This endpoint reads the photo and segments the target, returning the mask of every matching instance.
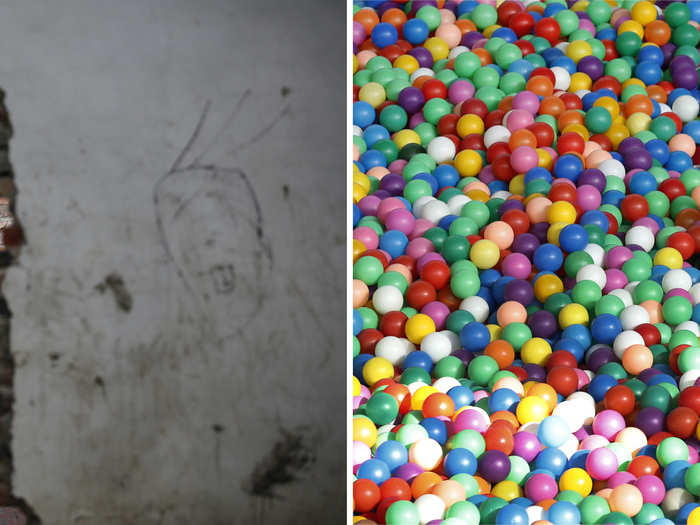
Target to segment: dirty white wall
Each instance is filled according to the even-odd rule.
[[[3,286],[13,315],[11,345],[17,361],[13,446],[15,458],[14,488],[48,524],[222,524],[336,522],[345,505],[344,303],[345,5],[336,1],[162,0],[36,0],[0,4],[0,82],[15,130],[10,149],[19,192],[18,211],[28,242]],[[190,148],[185,148],[201,117],[204,123]]]

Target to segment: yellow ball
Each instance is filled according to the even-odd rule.
[[[547,235],[547,241],[552,244],[559,246],[559,238],[560,232],[569,224],[562,222],[558,222],[553,224],[548,228]]]
[[[482,190],[475,189],[468,191],[465,195],[471,199],[486,203],[489,199],[489,194],[488,194]]]
[[[358,95],[359,100],[366,102],[373,106],[375,108],[377,108],[386,101],[386,93],[383,86],[376,82],[368,82],[360,88]]]
[[[494,31],[502,27],[496,23],[485,28],[482,32],[482,33],[486,39],[491,38],[492,35]]]
[[[441,38],[437,37],[433,37],[428,39],[423,43],[423,47],[424,47],[430,52],[433,57],[434,61],[436,61],[447,58],[449,54],[449,47],[447,43]]]
[[[354,182],[353,187],[353,202],[356,204],[369,193],[366,190],[360,185]]]
[[[525,176],[524,174],[520,174],[511,179],[509,186],[509,192],[516,195],[523,195],[525,190],[525,184],[524,180]]]
[[[356,396],[360,395],[361,391],[361,384],[357,377],[353,376],[352,387],[352,396]]]
[[[458,135],[462,138],[470,134],[483,134],[485,129],[484,121],[477,115],[471,114],[465,114],[457,120],[456,130]]]
[[[534,294],[538,301],[543,302],[552,295],[556,293],[560,293],[564,291],[563,283],[557,275],[553,274],[545,274],[536,279],[534,286]]]
[[[587,41],[583,40],[575,40],[569,44],[566,50],[566,56],[573,60],[577,64],[582,58],[593,55],[593,51],[591,45]]]
[[[377,429],[373,422],[367,416],[357,416],[353,418],[353,441],[359,441],[364,443],[371,448],[375,443],[377,439]]]
[[[580,124],[574,123],[575,124],[570,124],[561,130],[562,134],[568,132],[574,132],[579,134],[585,141],[589,140],[590,136],[588,129],[584,126]]]
[[[516,411],[516,416],[521,425],[532,422],[541,422],[549,413],[549,406],[545,400],[537,396],[525,396],[518,404]]]
[[[491,493],[493,496],[501,498],[507,501],[510,501],[523,495],[522,490],[518,484],[513,481],[505,480],[498,483],[492,487]]]
[[[646,0],[642,0],[635,4],[630,11],[632,19],[643,25],[646,25],[657,19],[657,11],[652,2]]]
[[[634,135],[642,131],[648,130],[650,126],[651,122],[651,117],[647,114],[640,112],[636,112],[629,116],[626,121],[626,125],[630,133]]]
[[[636,21],[632,20],[628,20],[620,24],[618,28],[618,35],[627,32],[632,32],[638,35],[643,40],[644,30],[642,25]]]
[[[623,91],[626,88],[631,85],[635,85],[640,86],[644,89],[644,93],[647,94],[646,91],[646,86],[640,79],[633,77],[627,80],[621,85]],[[642,47],[646,46],[647,45],[653,45],[656,47],[654,44],[646,43],[648,44],[643,44]]]
[[[490,333],[490,342],[501,338],[502,331],[502,327],[498,325],[494,324],[487,324],[486,326]]]
[[[542,167],[548,170],[552,168],[553,160],[551,154],[547,151],[541,148],[536,148],[536,152],[538,156],[538,167]]]
[[[630,132],[627,127],[622,123],[613,123],[605,134],[610,140],[615,150],[624,139],[630,137]]]
[[[589,319],[588,312],[584,306],[576,303],[570,303],[561,309],[558,316],[559,325],[563,329],[575,324],[588,325]]]
[[[473,177],[479,174],[482,168],[483,162],[483,158],[475,151],[466,149],[461,151],[455,156],[454,165],[461,177]]]
[[[611,97],[607,96],[603,96],[596,100],[593,104],[594,107],[602,107],[606,109],[610,114],[614,120],[619,114],[621,110],[617,101]]]
[[[566,201],[555,201],[548,209],[546,213],[547,221],[551,224],[560,223],[571,224],[575,223],[577,215],[575,207],[570,203]]]
[[[531,364],[535,364],[540,366],[544,366],[549,356],[552,352],[551,346],[544,338],[534,337],[525,342],[521,348],[521,358],[524,363]]]
[[[417,389],[411,397],[411,401],[410,405],[412,410],[422,410],[423,405],[426,399],[434,393],[440,392],[436,388],[427,385],[421,387]]]
[[[561,491],[570,490],[578,493],[585,498],[590,494],[593,486],[592,479],[586,471],[580,468],[570,468],[561,475],[559,482],[559,487]]]
[[[365,191],[369,192],[371,187],[371,182],[368,176],[364,173],[358,172],[353,175],[353,182],[361,186]]]
[[[436,326],[432,318],[424,314],[415,314],[406,321],[405,328],[406,337],[414,344],[420,344],[423,338],[430,333],[435,332]]]
[[[394,374],[394,368],[390,361],[381,357],[373,357],[367,361],[363,367],[362,372],[363,377],[368,386],[372,387],[377,382],[382,379],[389,378],[393,378]]]
[[[353,239],[353,261],[356,261],[366,250],[366,246],[361,241],[357,239]]]
[[[681,253],[673,247],[664,247],[659,250],[654,257],[653,260],[654,265],[659,265],[666,266],[671,269],[682,269],[683,265],[683,258]]]
[[[392,67],[402,69],[410,75],[420,67],[418,60],[414,57],[410,55],[401,55],[395,59]]]
[[[687,525],[700,525],[700,507],[697,507],[692,510],[688,516],[686,521]]]
[[[471,248],[469,256],[471,261],[472,261],[478,269],[488,269],[493,267],[498,263],[500,256],[500,249],[496,243],[487,239],[483,239],[476,242]]]
[[[581,90],[590,90],[592,83],[592,79],[586,74],[581,72],[577,72],[572,74],[570,80],[570,85],[567,91],[574,93]]]
[[[357,72],[358,68],[358,63],[356,55],[353,55],[353,59],[352,70],[353,75]]]
[[[400,150],[408,144],[413,143],[417,144],[421,144],[420,136],[414,131],[410,129],[404,129],[397,132],[393,135],[392,139],[399,149]]]

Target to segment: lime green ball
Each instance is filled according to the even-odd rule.
[[[427,122],[436,125],[441,118],[452,112],[452,105],[446,100],[439,98],[432,98],[425,103],[423,107],[423,114]]]
[[[661,302],[664,294],[663,289],[660,284],[655,281],[647,279],[648,280],[641,281],[635,288],[632,295],[635,304],[640,304],[647,300],[651,300]]]
[[[408,286],[408,283],[406,279],[401,273],[394,271],[390,271],[382,274],[379,278],[377,284],[378,287],[385,286],[393,286],[400,290],[404,294]],[[373,326],[370,328],[376,328],[378,324],[378,318],[376,313],[372,309],[364,307],[359,308],[359,309],[365,320],[364,327],[368,328],[368,319],[365,319],[365,312],[368,311],[373,313]]]
[[[617,316],[624,310],[625,306],[624,302],[620,298],[615,295],[605,295],[595,306],[595,313],[597,317],[605,313],[611,314]]]
[[[504,92],[496,87],[490,86],[485,86],[478,89],[473,97],[485,103],[489,111],[494,111],[500,102],[505,96]]]
[[[608,62],[605,66],[604,71],[606,75],[615,76],[621,83],[631,78],[632,70],[629,64],[624,60],[620,58],[616,58]]]
[[[695,188],[700,185],[700,169],[693,168],[689,168],[682,173],[680,179],[684,185],[688,194],[692,193]]]
[[[689,452],[688,447],[684,441],[676,437],[668,437],[659,443],[656,452],[657,460],[662,467],[666,467],[671,462],[679,460],[688,461],[689,457]]]
[[[558,11],[554,16],[554,19],[558,22],[563,36],[568,36],[579,27],[579,21],[578,17],[574,12],[567,9]]]
[[[483,228],[489,221],[490,213],[488,206],[484,203],[476,200],[472,200],[464,205],[460,213],[461,217],[467,217],[473,220],[479,228]]]
[[[644,195],[649,205],[649,213],[662,217],[668,214],[670,207],[670,200],[664,193],[658,190],[654,190]]]
[[[353,266],[353,279],[359,279],[369,286],[376,284],[384,269],[382,263],[377,258],[370,256],[366,256],[358,259]]]
[[[387,510],[385,519],[388,525],[419,525],[421,521],[417,506],[413,502],[405,500],[399,500],[391,504]]]
[[[487,385],[490,379],[499,369],[498,364],[492,357],[485,355],[480,355],[475,358],[469,363],[468,370],[468,377],[478,385]]]
[[[686,209],[698,209],[697,205],[692,197],[688,195],[680,196],[674,199],[672,203],[670,208],[671,216],[675,218],[680,212]]]
[[[507,95],[511,95],[516,94],[525,89],[527,81],[522,75],[516,72],[508,72],[501,77],[499,84],[499,88]]]
[[[474,85],[477,90],[484,87],[497,87],[499,84],[499,80],[500,80],[498,72],[492,67],[484,67],[477,72],[473,77],[473,81]]]
[[[625,262],[622,267],[622,271],[627,277],[629,282],[646,280],[650,278],[651,274],[652,266],[640,259],[633,258]]]
[[[361,350],[361,346],[359,341],[356,336],[353,336],[353,358],[360,354]]]
[[[494,56],[497,50],[507,43],[505,39],[498,37],[493,37],[488,39],[483,48],[488,51],[491,56]]]
[[[469,523],[478,524],[479,516],[478,510],[476,506],[467,501],[459,501],[452,505],[448,511],[447,517],[456,517],[451,513],[456,513]],[[460,473],[451,477],[450,479],[457,481],[464,487],[467,499],[479,493],[479,485],[474,477],[465,473]],[[465,503],[472,504],[475,514],[466,515],[463,511]]]
[[[416,13],[416,18],[423,20],[427,24],[429,29],[431,32],[438,28],[442,21],[442,17],[439,10],[433,6],[422,6]]]
[[[528,340],[532,338],[532,334],[531,330],[527,324],[519,322],[514,322],[509,324],[503,329],[501,337],[512,345],[517,352]]]
[[[583,523],[603,523],[602,518],[610,513],[610,507],[606,500],[600,496],[596,495],[589,495],[582,500],[578,505]]]
[[[679,330],[675,332],[674,331],[668,342],[669,348],[673,349],[674,348],[681,345],[698,346],[699,343],[698,338],[692,331],[688,330]]]
[[[530,468],[528,463],[524,459],[519,456],[513,455],[509,456],[511,467],[510,472],[506,478],[508,481],[512,481],[520,485],[523,483],[526,477],[530,472]]]
[[[478,55],[470,51],[466,51],[459,54],[454,60],[454,71],[460,78],[467,79],[472,77],[475,73],[481,69],[481,62]]]
[[[684,477],[685,489],[692,493],[692,494],[696,496],[700,496],[700,463],[697,463],[690,466],[686,472]]]
[[[565,271],[568,277],[574,278],[579,270],[583,267],[594,262],[590,254],[582,250],[581,250],[570,253],[565,259],[564,266]]]
[[[693,370],[700,369],[700,350],[699,346],[694,348],[687,348],[681,352],[678,358],[678,366],[679,370],[683,373]]]
[[[359,221],[358,226],[366,226],[372,229],[380,236],[382,235],[384,231],[381,223],[377,217],[369,216],[365,216]]]
[[[604,523],[606,525],[634,525],[632,519],[625,514],[616,510],[615,512],[611,512],[603,517],[600,523]]]
[[[478,524],[480,519],[479,509],[472,503],[468,501],[457,501],[456,503],[452,504],[448,510],[447,509],[446,519],[455,518],[461,523],[474,524]],[[476,488],[478,494],[478,484],[474,478],[470,476]],[[455,475],[452,479],[456,479]],[[464,476],[468,476],[466,473]]]
[[[432,375],[436,378],[446,377],[459,378],[465,377],[466,368],[462,360],[455,356],[446,356],[438,361],[435,365]]]
[[[578,282],[573,288],[571,295],[573,302],[583,305],[585,308],[590,309],[594,308],[596,304],[602,297],[602,292],[597,283],[587,280]]]
[[[489,26],[497,23],[498,17],[496,8],[487,4],[480,4],[471,11],[471,19],[475,24],[479,30],[484,29]]]
[[[455,296],[461,299],[476,295],[480,287],[480,281],[478,275],[468,271],[462,271],[451,276],[450,285],[452,291]]]
[[[412,204],[421,197],[426,196],[432,196],[432,189],[430,185],[427,181],[419,179],[415,179],[409,181],[404,188],[403,196]]]
[[[478,432],[472,429],[465,429],[452,436],[448,443],[448,447],[451,451],[457,448],[463,448],[468,450],[474,454],[478,458],[486,451],[486,445],[484,437]]]
[[[365,307],[361,307],[357,309],[361,316],[363,320],[363,328],[377,328],[379,320],[378,315],[372,308]],[[378,287],[382,285],[378,283]],[[399,273],[397,272],[389,272],[392,273]]]
[[[674,296],[667,299],[663,304],[663,313],[665,321],[674,326],[678,325],[686,321],[689,321],[692,315],[693,306],[687,298],[680,296]]]

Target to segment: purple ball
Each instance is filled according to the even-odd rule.
[[[521,366],[528,375],[528,379],[540,382],[544,382],[546,379],[546,373],[544,368],[536,364],[532,363],[527,363]]]
[[[616,361],[614,353],[610,347],[604,346],[593,351],[586,359],[586,363],[588,367],[591,371],[595,372],[601,367],[605,364]]]
[[[644,148],[636,148],[625,152],[623,155],[624,163],[627,170],[637,169],[646,170],[652,166],[652,155]]]
[[[686,68],[691,68],[695,69],[695,64],[692,58],[686,55],[680,55],[674,57],[671,61],[669,67],[672,73],[678,70]]]
[[[509,473],[511,467],[509,457],[503,452],[499,450],[490,450],[483,453],[479,459],[478,466],[478,470],[484,479],[493,484],[505,480]]]
[[[376,8],[377,15],[381,18],[384,13],[390,9],[395,8],[401,9],[402,5],[397,2],[391,1],[386,1],[388,2],[383,2],[380,6]]]
[[[635,137],[629,137],[622,140],[618,148],[618,152],[624,156],[626,153],[635,149],[644,149],[644,143],[639,139]]]
[[[589,185],[595,187],[598,191],[603,192],[606,186],[606,177],[603,172],[595,168],[590,168],[585,170],[581,173],[577,182],[578,186]]]
[[[649,368],[644,370],[638,375],[638,379],[648,385],[649,380],[655,376],[661,373],[661,370],[654,368]]]
[[[482,34],[476,31],[471,31],[464,34],[461,40],[460,45],[467,47],[471,49],[474,44],[480,40],[484,38]]]
[[[525,431],[516,432],[513,437],[514,445],[513,450],[513,454],[519,456],[529,463],[536,458],[542,447],[541,443],[535,434]]]
[[[556,317],[550,312],[546,310],[540,310],[535,312],[528,318],[527,323],[531,330],[534,337],[546,338],[551,338],[556,332],[558,328],[558,323]]]
[[[675,86],[681,88],[690,89],[688,90],[697,88],[699,79],[698,74],[694,67],[692,68],[685,68],[677,70],[672,73],[672,79]]]
[[[535,251],[540,245],[540,241],[532,233],[524,233],[516,237],[510,249],[515,253],[522,253],[531,259]],[[518,202],[516,201],[506,201],[509,202]]]
[[[433,64],[433,57],[431,53],[424,47],[420,46],[412,49],[407,53],[414,57],[418,62],[421,67],[426,67],[430,68]]]
[[[355,21],[353,24],[353,42],[355,45],[359,45],[363,43],[366,38],[366,32],[363,25]]]
[[[530,231],[541,243],[547,243],[547,233],[549,229],[550,224],[546,222],[540,222],[542,223],[537,223],[531,226]]]
[[[518,302],[524,306],[531,304],[534,299],[534,291],[531,284],[527,280],[521,279],[513,279],[507,283],[504,289],[504,296],[507,301],[514,301]]]
[[[650,406],[641,409],[635,417],[634,426],[640,429],[648,437],[663,430],[664,426],[665,415],[663,411],[656,407]]]
[[[664,62],[663,67],[666,67],[672,59],[674,54],[676,50],[676,46],[670,42],[667,43],[660,46],[664,56]]]
[[[399,104],[407,113],[412,114],[419,112],[425,102],[425,98],[421,90],[413,86],[409,86],[400,91],[397,100]]]
[[[406,182],[401,174],[389,173],[382,178],[379,185],[380,189],[388,192],[392,196],[397,196],[402,195]]]
[[[577,66],[577,70],[587,75],[594,81],[601,77],[604,71],[604,66],[601,60],[594,56],[590,55],[585,57],[578,62]]]
[[[414,463],[408,462],[398,467],[392,472],[392,476],[401,478],[405,481],[409,482],[424,471],[420,466]]]
[[[451,354],[460,359],[465,366],[468,366],[470,362],[475,356],[472,352],[465,349],[458,349]]]
[[[392,196],[388,191],[381,189],[379,189],[372,193],[372,195],[377,197],[383,200]]]
[[[524,207],[523,203],[517,200],[506,200],[500,208],[498,212],[501,218],[505,212],[515,209],[522,211],[526,208]]]
[[[450,11],[456,14],[457,12],[458,7],[458,3],[452,0],[449,0],[444,4],[442,9],[445,9]]]

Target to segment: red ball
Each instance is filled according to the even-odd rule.
[[[605,408],[615,410],[625,417],[634,411],[636,399],[633,391],[629,387],[622,385],[617,385],[608,390],[605,394],[603,401]]]
[[[577,390],[578,384],[578,377],[574,369],[568,366],[558,366],[551,369],[547,375],[547,383],[554,388],[557,392],[563,396],[567,396],[570,395]]]
[[[391,44],[383,48],[380,52],[381,56],[386,57],[389,61],[394,62],[394,60],[405,53],[399,46],[395,44]]]
[[[412,48],[413,50],[413,45],[408,42],[408,41],[401,39],[400,39],[396,42],[395,46],[396,45],[401,49],[404,54],[407,54]]]
[[[659,330],[652,324],[648,323],[644,323],[636,327],[635,329],[642,337],[644,341],[645,346],[650,347],[655,344],[659,344],[661,341],[661,335]]]
[[[535,49],[533,44],[529,41],[525,40],[520,40],[520,39],[513,42],[521,51],[523,57],[535,53]]]
[[[422,91],[426,101],[435,98],[440,98],[442,99],[447,98],[447,88],[443,82],[437,79],[433,78],[425,82],[422,87]]]
[[[678,405],[683,407],[687,407],[693,409],[698,416],[700,416],[700,386],[691,386],[684,389],[680,394],[678,400]]]
[[[386,336],[392,336],[401,338],[405,336],[405,325],[408,317],[405,313],[398,311],[392,311],[385,314],[381,319],[379,323],[379,330]]]
[[[450,286],[448,285],[438,290],[438,300],[447,306],[451,312],[457,310],[461,303],[462,299],[456,297],[452,291]]]
[[[375,508],[381,499],[381,493],[379,487],[372,481],[368,479],[358,479],[353,484],[353,495],[356,511],[363,512],[370,511]]]
[[[584,139],[579,133],[571,132],[566,132],[560,136],[557,142],[557,146],[559,154],[562,155],[566,153],[573,152],[583,154],[585,143]]]
[[[522,12],[523,8],[519,3],[512,0],[507,0],[500,5],[497,9],[498,19],[498,24],[502,26],[507,26],[512,16],[517,13]]]
[[[385,254],[381,250],[377,249],[371,249],[373,250],[368,250],[363,253],[362,256],[370,256],[375,258],[380,261],[385,270],[389,264],[389,260]]]
[[[614,216],[610,213],[606,211],[604,212],[608,220],[609,224],[608,233],[613,235],[617,233],[619,226],[619,225],[615,216]]]
[[[546,370],[550,371],[556,367],[563,367],[572,368],[576,367],[578,363],[572,353],[566,350],[555,350],[548,358],[545,366]]]
[[[439,135],[456,134],[457,127],[457,123],[460,117],[461,116],[451,113],[440,118],[437,125],[437,131]]]
[[[510,157],[510,149],[508,143],[504,142],[498,142],[491,145],[486,151],[486,157],[488,163],[493,163],[497,158],[502,157]]]
[[[665,116],[673,120],[676,126],[678,134],[679,133],[681,133],[683,125],[683,124],[680,118],[673,112],[665,112],[658,115],[661,116]]]
[[[461,108],[461,115],[469,114],[473,114],[478,116],[483,119],[487,116],[488,112],[488,108],[484,102],[478,99],[473,98],[463,102]]]
[[[514,31],[519,38],[523,36],[531,33],[535,24],[533,16],[528,11],[521,11],[509,17],[508,23],[508,27]]]
[[[411,500],[411,490],[409,484],[404,480],[400,478],[392,477],[383,482],[380,487],[381,494],[382,498],[394,498],[397,500]]]
[[[688,234],[694,239],[695,245],[695,253],[700,253],[700,225],[695,225],[688,229]]]
[[[423,280],[416,280],[408,288],[406,292],[406,301],[408,305],[418,310],[422,309],[428,303],[436,300],[437,296],[437,292],[434,286],[428,282]]]
[[[514,446],[514,439],[513,434],[506,426],[508,422],[504,421],[506,425],[493,423],[491,425],[484,435],[486,446],[486,450],[499,450],[508,455],[512,453]]]
[[[563,93],[560,97],[564,104],[566,109],[569,110],[573,109],[580,110],[583,108],[582,100],[579,96],[573,93]]]
[[[641,218],[649,216],[649,203],[642,195],[636,194],[631,194],[623,199],[620,205],[620,209],[624,218],[629,222],[633,222]]]
[[[592,91],[597,91],[601,89],[611,89],[619,97],[621,93],[622,89],[621,84],[617,78],[607,75],[601,77],[593,83],[592,87]]]
[[[567,201],[573,204],[577,203],[577,193],[576,188],[569,184],[565,183],[561,183],[559,184],[553,184],[550,189],[548,196],[552,202],[559,201]]]
[[[627,465],[627,471],[634,475],[638,478],[644,475],[658,475],[660,472],[659,464],[651,456],[637,456]]]
[[[480,150],[485,151],[486,149],[483,138],[483,135],[479,134],[469,134],[464,137],[461,141],[458,147],[460,151],[465,149],[476,150]]]
[[[535,24],[534,35],[540,37],[544,38],[549,41],[550,45],[554,46],[557,42],[561,35],[561,30],[559,24],[554,18],[547,17],[541,19]]]
[[[680,196],[686,195],[686,190],[685,186],[681,180],[677,179],[670,178],[663,181],[659,186],[659,191],[663,192],[669,199],[671,201]]]
[[[556,78],[554,74],[550,69],[543,67],[536,67],[531,73],[529,78],[540,76],[544,76],[548,78],[554,85],[556,81]]]
[[[501,218],[501,220],[511,226],[515,236],[523,234],[528,232],[531,224],[527,213],[521,210],[516,209],[512,209],[505,212]]]
[[[605,51],[604,60],[609,61],[619,57],[616,47],[615,41],[607,39],[604,39],[600,41],[603,43]]]
[[[611,141],[606,135],[602,134],[596,134],[591,137],[591,141],[595,142],[600,145],[602,149],[609,152],[613,150],[613,146]]]
[[[392,260],[394,264],[401,264],[407,267],[412,273],[414,277],[417,275],[415,268],[415,260],[411,257],[407,255],[402,255]]]
[[[670,437],[674,437],[673,435],[668,432],[662,431],[656,433],[649,437],[648,442],[649,445],[657,445],[662,441]]]
[[[450,280],[450,268],[445,262],[438,260],[431,260],[422,267],[420,274],[421,279],[430,283],[437,289],[443,288]]]
[[[694,434],[698,420],[698,414],[691,408],[683,406],[679,406],[671,411],[667,418],[667,425],[669,432],[682,439],[686,439]]]
[[[399,498],[393,497],[386,497],[388,498],[383,498],[377,507],[376,516],[376,523],[386,523],[386,514],[389,508],[394,502],[399,501]],[[364,513],[365,518],[369,518],[368,517],[367,513]],[[388,480],[383,483],[389,482]]]
[[[384,336],[382,332],[376,329],[368,328],[364,329],[357,334],[357,338],[360,345],[361,353],[374,354],[375,346]]]
[[[487,129],[494,126],[502,124],[503,118],[505,115],[505,111],[497,109],[488,113],[484,120],[484,124]]]
[[[675,88],[675,87],[672,83],[668,81],[663,80],[657,83],[657,85],[666,91],[667,95],[671,95],[670,94]]]
[[[517,174],[511,165],[510,160],[510,156],[501,156],[493,161],[492,165],[491,165],[494,176],[499,180],[505,181],[507,182],[514,178]]]
[[[535,136],[537,140],[537,147],[551,146],[555,138],[554,131],[550,125],[544,122],[536,122],[531,125],[528,128]]]

